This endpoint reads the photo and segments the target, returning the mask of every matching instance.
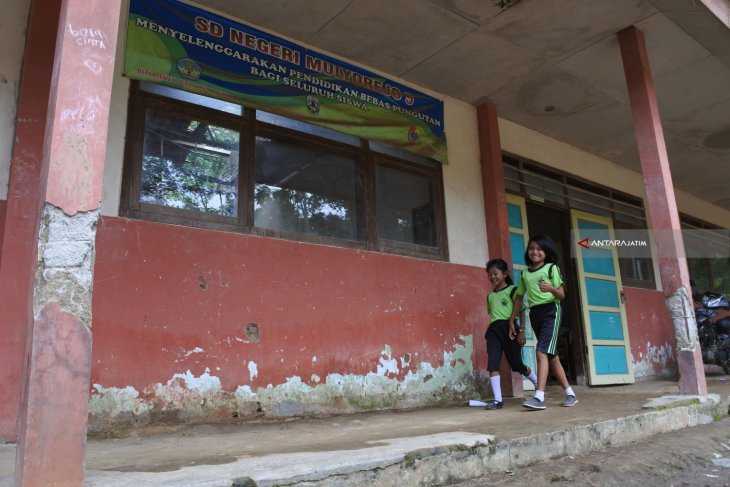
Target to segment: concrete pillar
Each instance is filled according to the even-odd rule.
[[[32,316],[33,287],[37,250],[35,243],[38,236],[40,216],[43,207],[47,167],[43,167],[45,133],[55,49],[61,4],[61,0],[44,2],[32,1],[19,93],[16,126],[10,172],[6,213],[0,256],[0,314],[0,354],[0,440],[13,441],[17,440],[18,412],[23,354],[26,336]]]
[[[682,298],[681,285],[689,293],[689,273],[686,261],[680,223],[663,132],[643,33],[634,27],[630,27],[618,33],[619,41],[645,185],[647,206],[652,234],[657,247],[661,280],[666,297],[675,296]],[[679,385],[680,393],[706,395],[707,390],[700,348],[696,342],[690,350],[677,350],[677,358],[680,375]],[[674,324],[679,346],[680,337],[692,333],[696,336],[696,324],[689,310],[689,319],[676,318]]]
[[[33,304],[23,364],[21,402],[16,463],[16,485],[29,486],[62,485],[81,485],[83,481],[91,353],[91,298],[96,230],[99,213],[117,33],[121,10],[120,0],[63,0],[61,4],[53,66],[39,187],[41,212],[38,236],[29,242],[37,246],[37,258],[32,288]]]
[[[485,103],[477,107],[477,115],[481,165],[489,258],[501,258],[511,264],[512,261],[503,166],[497,111],[494,104]],[[504,357],[502,357],[500,374],[503,396],[520,396],[524,395],[523,386],[523,380],[521,374],[512,372]]]

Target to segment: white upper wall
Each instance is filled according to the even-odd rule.
[[[546,165],[607,187],[618,190],[645,199],[643,178],[641,174],[599,157],[506,120],[500,119],[499,125],[502,150]],[[675,194],[679,211],[722,228],[730,228],[730,212],[675,188]]]
[[[113,85],[110,103],[109,124],[108,129],[109,137],[107,143],[103,182],[101,211],[103,215],[118,216],[121,191],[122,170],[126,135],[127,107],[130,83],[129,79],[122,76],[124,65],[124,53],[126,40],[128,1],[122,1],[122,12],[120,19],[116,52]]]
[[[449,254],[451,262],[482,267],[486,264],[488,254],[486,226],[481,172],[476,110],[472,105],[448,98],[445,102],[445,123],[449,163],[443,166],[444,195],[445,199]]]
[[[28,20],[30,0],[2,0],[0,7],[0,199],[7,199],[10,162],[15,131],[15,123],[17,111],[17,103],[27,24]]]

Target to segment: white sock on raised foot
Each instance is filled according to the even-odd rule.
[[[489,378],[494,397],[494,400],[498,402],[502,402],[501,385],[500,380],[500,376],[492,376]]]

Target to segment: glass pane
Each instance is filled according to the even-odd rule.
[[[610,216],[611,212],[609,208],[609,201],[603,197],[572,188],[568,188],[568,192],[570,199],[570,206],[573,208],[582,210],[593,214]]]
[[[609,250],[593,248],[586,249],[580,248],[580,253],[584,268],[584,272],[609,276],[615,276],[615,273],[613,257],[613,252]]]
[[[621,317],[620,313],[595,311],[590,311],[589,316],[591,336],[593,340],[624,340]]]
[[[723,294],[730,295],[730,259],[724,258],[710,258],[710,265],[713,278],[712,286],[709,289]]]
[[[565,204],[565,200],[563,196],[563,186],[561,182],[551,180],[541,176],[534,176],[528,173],[525,174],[526,191],[528,196],[535,196],[543,198],[545,201],[549,201],[561,204]]]
[[[413,153],[402,148],[395,147],[390,145],[374,141],[370,141],[369,146],[372,151],[388,155],[420,164],[431,167],[437,167],[439,163],[432,159]]]
[[[435,247],[437,246],[435,208],[433,185],[432,181],[422,176],[377,165],[376,174],[376,190],[379,239],[384,239]]]
[[[183,118],[148,110],[146,117],[140,195],[140,202],[225,216],[237,216],[239,161],[239,132],[230,129],[213,125],[187,117]]]
[[[627,223],[631,225],[638,226],[642,226],[646,225],[645,219],[641,218],[628,216],[615,212],[614,213],[615,217],[617,221]]]
[[[521,208],[517,205],[510,203],[507,204],[508,214],[508,226],[514,228],[519,229],[523,229],[522,220]]]
[[[643,210],[617,202],[613,202],[614,214],[616,220],[638,226],[646,226]]]
[[[687,258],[687,262],[691,279],[695,281],[693,292],[700,294],[713,289],[711,275],[710,277],[709,259],[691,258]]]
[[[513,262],[516,262],[522,264],[524,261],[524,255],[526,247],[525,243],[525,239],[522,234],[510,232],[510,243]]]
[[[504,164],[505,188],[519,193],[520,189],[519,176],[518,169],[510,165]]]
[[[626,348],[622,345],[612,346],[602,345],[593,347],[595,366],[597,375],[627,374],[628,370]]]
[[[242,115],[243,109],[240,105],[208,97],[179,90],[162,85],[152,83],[142,82],[140,86],[142,90],[193,104],[203,106],[235,115]]]
[[[585,278],[585,285],[588,298],[587,301],[590,306],[598,306],[611,307],[615,308],[619,307],[618,293],[615,281],[611,281],[589,278]]]
[[[303,122],[289,118],[258,110],[257,109],[256,114],[257,120],[274,125],[283,127],[316,136],[356,146],[360,144],[360,139],[354,136],[319,126]]]
[[[350,240],[363,240],[358,228],[359,202],[356,173],[358,164],[355,159],[328,152],[324,149],[299,143],[285,142],[259,136],[256,140],[256,171],[254,211],[254,224],[258,227],[287,232],[304,233]]]

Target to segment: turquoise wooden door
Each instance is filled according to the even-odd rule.
[[[529,235],[526,213],[526,207],[524,198],[509,194],[506,195],[512,259],[513,276],[515,283],[518,283],[521,273],[526,267],[524,260],[524,255]],[[529,322],[529,313],[526,312],[526,321],[523,325],[526,331],[526,343],[522,350],[522,355],[523,361],[527,366],[536,371],[536,361],[535,348],[537,343],[531,326]],[[523,390],[534,390],[534,386],[532,382],[523,377]]]
[[[573,242],[577,265],[585,338],[587,346],[589,367],[588,380],[591,385],[634,383],[634,378],[626,317],[621,295],[622,288],[616,247],[597,248],[588,244],[588,249],[577,242],[587,237],[591,240],[614,240],[613,224],[609,218],[571,210],[572,228],[577,236]]]

